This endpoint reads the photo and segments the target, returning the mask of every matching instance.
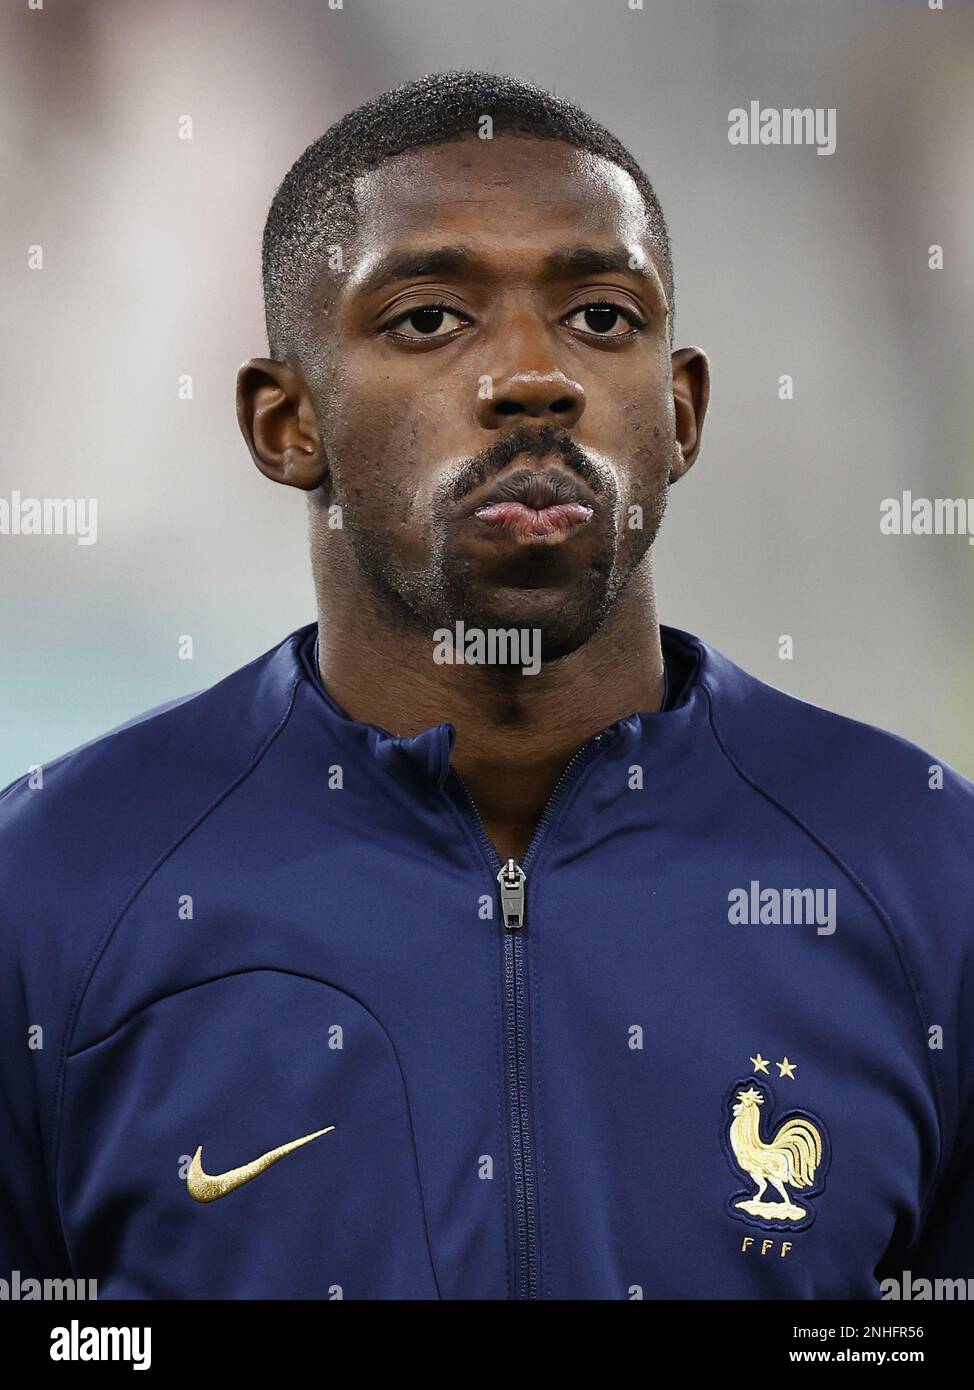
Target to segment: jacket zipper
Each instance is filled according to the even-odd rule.
[[[566,766],[543,811],[521,863],[510,857],[503,866],[472,797],[457,769],[451,769],[471,811],[482,847],[500,888],[501,921],[503,929],[504,967],[504,991],[507,1051],[506,1079],[512,1158],[513,1193],[517,1244],[515,1298],[531,1300],[540,1298],[535,1169],[530,1123],[526,945],[524,933],[526,918],[525,891],[527,868],[535,856],[551,816],[585,761],[601,746],[605,735],[601,732],[575,753]]]

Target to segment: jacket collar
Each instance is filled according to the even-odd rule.
[[[406,773],[441,790],[449,774],[457,729],[449,722],[438,723],[409,738],[394,734],[376,725],[352,719],[326,688],[319,673],[317,627],[313,622],[292,635],[303,678],[310,685],[328,722],[344,741],[351,740],[362,754],[368,754],[378,765],[395,777]],[[599,737],[604,746],[617,742],[635,742],[650,734],[653,742],[666,733],[674,733],[694,722],[706,703],[702,677],[708,654],[707,645],[691,634],[662,625],[660,629],[666,670],[667,686],[662,710],[651,712],[634,712],[605,727]]]

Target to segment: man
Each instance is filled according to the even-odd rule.
[[[255,463],[270,479],[308,492],[318,621],[209,690],[150,713],[15,784],[3,797],[4,1264],[23,1273],[97,1278],[100,1297],[409,1299],[878,1298],[885,1279],[974,1277],[971,859],[974,787],[905,741],[799,702],[749,676],[699,638],[658,625],[650,560],[668,489],[696,460],[708,397],[708,360],[695,347],[672,351],[673,282],[665,220],[647,178],[619,142],[574,107],[514,79],[451,72],[404,86],[347,115],[301,156],[277,192],[264,233],[264,278],[271,354],[240,369],[237,413]]]

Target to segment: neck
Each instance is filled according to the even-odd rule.
[[[442,721],[453,724],[457,732],[452,763],[463,779],[501,857],[521,858],[547,801],[572,755],[605,726],[633,713],[658,711],[663,699],[664,671],[651,570],[648,559],[633,578],[604,624],[585,645],[561,660],[546,663],[536,675],[522,675],[520,668],[434,664],[432,639],[406,626],[374,598],[334,585],[318,595],[320,671],[325,686],[352,718],[408,737]]]

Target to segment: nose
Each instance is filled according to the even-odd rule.
[[[536,320],[530,326],[522,320],[505,334],[507,351],[510,355],[508,370],[490,378],[491,394],[479,390],[476,408],[477,420],[484,428],[495,429],[509,423],[512,417],[539,419],[544,423],[569,428],[576,424],[585,407],[585,393],[580,383],[567,375],[553,360],[550,339],[543,324]]]

